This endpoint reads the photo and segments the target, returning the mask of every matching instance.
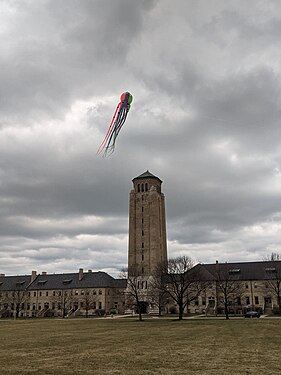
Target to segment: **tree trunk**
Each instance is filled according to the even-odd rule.
[[[179,320],[182,320],[183,318],[184,309],[182,305],[179,305]]]
[[[225,313],[226,319],[229,319],[228,306],[227,302],[226,304],[225,302]]]
[[[138,306],[139,314],[139,321],[142,321],[142,315],[141,310],[141,306]]]

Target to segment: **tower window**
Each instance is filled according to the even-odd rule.
[[[142,248],[144,248],[144,242],[142,242]]]
[[[145,183],[145,191],[148,191],[148,185],[149,184]]]
[[[144,192],[144,184],[141,184],[141,191]]]
[[[142,253],[142,261],[144,261],[144,253]]]
[[[142,230],[142,236],[144,236],[144,230]]]
[[[140,184],[137,185],[138,192],[140,192]]]

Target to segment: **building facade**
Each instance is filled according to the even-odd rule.
[[[56,274],[48,274],[45,272],[37,275],[34,270],[30,276],[0,276],[0,317],[49,317],[53,316],[68,317],[103,315],[123,313],[125,308],[124,299],[124,291],[126,287],[126,280],[116,279],[104,272],[85,272],[81,268],[78,273]]]
[[[147,171],[133,179],[133,189],[130,194],[129,213],[129,238],[128,261],[128,273],[137,276],[141,276],[148,277],[152,275],[159,262],[167,262],[166,218],[165,209],[165,199],[164,195],[161,191],[162,180]]]
[[[196,274],[200,276],[200,280],[205,284],[201,292],[197,299],[188,307],[189,312],[210,315],[225,314],[225,303],[227,299],[227,309],[230,314],[242,315],[247,311],[253,310],[263,314],[271,315],[280,313],[281,293],[281,261],[261,261],[259,262],[245,262],[229,263],[199,264],[195,266]]]

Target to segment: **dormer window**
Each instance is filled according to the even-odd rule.
[[[229,270],[229,274],[236,274],[240,273],[241,270],[238,268],[234,268],[236,269],[231,269]]]
[[[18,281],[17,280],[16,285],[24,285],[26,281],[24,280],[22,281]]]
[[[43,285],[48,281],[45,279],[43,280],[39,280],[38,279],[37,284],[42,285]]]

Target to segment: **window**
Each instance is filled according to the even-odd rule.
[[[259,300],[258,296],[255,296],[255,304],[259,304]]]
[[[102,295],[102,290],[99,290],[99,295]]]
[[[55,291],[53,291],[53,296],[55,296]]]
[[[40,290],[39,292],[39,296],[42,296],[42,292]]]
[[[137,185],[138,192],[140,192],[140,184]]]
[[[149,184],[145,183],[145,191],[148,191],[148,185]]]
[[[247,289],[249,288],[249,287],[247,283],[245,285],[246,290]]]
[[[257,283],[255,281],[254,286],[254,288],[257,288]]]
[[[83,290],[81,290],[81,295],[85,295],[85,291]]]
[[[117,309],[118,307],[118,302],[114,302],[114,308]]]
[[[144,230],[142,230],[142,236],[144,236]]]
[[[33,293],[34,297],[36,297],[36,292]]]
[[[60,290],[58,293],[58,296],[61,296],[62,294],[62,292]]]
[[[250,303],[250,297],[248,296],[246,296],[246,304],[249,305]]]
[[[142,261],[144,261],[144,253],[142,253]]]
[[[75,295],[78,295],[79,294],[78,290],[75,290]]]
[[[99,302],[99,309],[102,309],[102,302]]]
[[[142,248],[144,248],[144,242],[142,242]]]
[[[48,296],[48,291],[46,291],[46,296]]]
[[[96,295],[97,294],[95,289],[94,291],[93,289],[93,295]]]

